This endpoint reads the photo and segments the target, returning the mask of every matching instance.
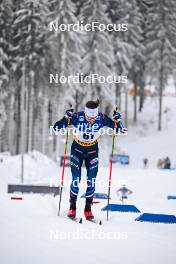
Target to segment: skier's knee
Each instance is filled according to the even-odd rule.
[[[80,164],[79,160],[75,155],[71,155],[71,160],[70,164],[71,168],[73,168],[79,170],[80,170]]]
[[[77,183],[74,181],[73,180],[70,188],[70,192],[75,196],[77,196],[79,192],[79,190],[78,183]]]
[[[98,158],[95,158],[91,160],[89,164],[89,172],[90,170],[92,175],[92,172],[95,176],[96,175],[98,171]]]

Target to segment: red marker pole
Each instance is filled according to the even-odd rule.
[[[113,133],[112,146],[112,148],[110,160],[110,170],[109,174],[108,187],[108,195],[107,210],[107,222],[109,218],[109,207],[110,195],[111,189],[112,173],[112,165],[114,152],[115,142],[115,133]],[[117,121],[114,121],[114,127],[116,130],[117,126]],[[117,111],[118,110],[116,106],[116,110],[114,111]]]

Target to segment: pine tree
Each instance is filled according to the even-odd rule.
[[[147,22],[146,24],[148,11],[149,6],[148,1],[144,0],[137,0],[139,8],[142,18],[141,24],[142,30],[142,37],[143,50],[142,48],[144,58],[140,61],[139,80],[139,92],[138,90],[139,96],[139,112],[142,112],[143,107],[145,99],[145,70],[146,64],[145,60],[146,54],[146,43],[147,35],[146,37],[147,31]]]
[[[165,1],[167,0],[150,0],[150,7],[148,12],[147,31],[147,54],[146,75],[149,81],[154,84],[158,92],[159,98],[159,111],[158,126],[158,130],[162,130],[162,105],[163,91],[170,75],[172,75],[174,70],[176,67],[175,55],[176,53],[176,32],[175,28],[176,22],[176,4],[175,0]]]
[[[70,0],[62,0],[56,3],[58,3],[54,14],[52,11],[52,16],[50,19],[50,27],[56,31],[55,32],[51,31],[50,38],[50,42],[53,48],[53,53],[55,57],[55,66],[57,73],[59,77],[58,79],[62,76],[68,77],[69,75],[73,75],[79,72],[80,68],[80,55],[82,51],[82,45],[80,35],[81,33],[72,30],[61,30],[56,26],[62,25],[66,26],[70,24],[74,24],[78,22],[75,15],[76,11],[76,7],[74,3]],[[60,83],[57,85],[58,89],[58,93],[62,100],[65,93],[65,88],[68,92],[75,89],[75,85],[71,82],[66,84]],[[61,112],[63,107],[61,104],[59,113]],[[56,29],[53,28],[55,24]]]
[[[115,57],[116,61],[116,72],[120,75],[127,75],[129,80],[133,81],[136,92],[134,98],[134,121],[136,121],[137,115],[137,102],[136,104],[137,86],[138,85],[137,80],[139,76],[140,66],[141,63],[144,59],[143,48],[142,39],[143,41],[142,32],[143,34],[142,27],[142,17],[139,8],[137,4],[137,0],[126,1],[118,0],[113,0],[109,2],[107,11],[111,19],[112,23],[121,24],[127,24],[127,31],[114,31],[113,33]],[[119,106],[121,106],[121,86],[117,85],[116,90],[116,96],[119,97]],[[127,115],[127,108],[126,113]]]
[[[37,102],[35,99],[38,92],[39,92],[37,88],[38,78],[42,80],[45,79],[41,76],[45,73],[45,69],[47,46],[47,40],[45,26],[43,7],[43,2],[39,1],[28,0],[23,2],[20,2],[18,8],[14,13],[13,29],[14,35],[14,44],[13,48],[14,64],[15,73],[17,81],[22,82],[22,68],[23,62],[25,65],[25,74],[26,78],[25,82],[26,86],[26,91],[24,92],[26,100],[25,107],[27,115],[26,125],[27,129],[27,149],[28,151],[32,150],[34,143],[35,135],[35,124],[36,118]],[[19,91],[20,94],[20,88]]]
[[[87,33],[85,37],[85,53],[83,58],[82,67],[83,72],[85,76],[93,74],[97,74],[106,77],[110,75],[115,75],[114,68],[114,56],[112,42],[112,38],[106,29],[105,31],[95,30]],[[89,0],[85,0],[81,12],[84,24],[98,21],[100,24],[104,24],[105,26],[110,23],[110,21],[106,13],[106,9],[107,7],[103,0],[94,0],[96,1]],[[90,91],[91,89],[90,96],[94,99],[98,97],[103,103],[107,107],[114,104],[112,98],[114,98],[114,84],[104,83],[98,83],[98,81],[94,83],[86,86]]]
[[[0,151],[4,151],[7,146],[4,146],[8,144],[7,141],[6,135],[7,133],[6,128],[6,124],[8,112],[8,103],[7,101],[9,94],[8,84],[9,85],[11,71],[10,70],[11,63],[10,56],[10,36],[11,16],[10,18],[11,12],[11,7],[9,1],[1,0],[0,1]]]

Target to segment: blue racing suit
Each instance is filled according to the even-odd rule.
[[[79,111],[81,112],[74,113],[70,121],[70,125],[74,126],[75,130],[73,132],[73,142],[71,148],[71,163],[72,181],[70,189],[71,196],[77,197],[79,190],[79,183],[81,179],[81,168],[84,160],[87,171],[87,181],[86,198],[92,198],[94,194],[95,190],[95,181],[98,171],[98,140],[100,136],[100,130],[106,126],[114,130],[115,125],[114,121],[108,117],[108,116],[101,112],[99,112],[93,124],[90,124],[86,119],[84,111]],[[68,126],[68,119],[65,117],[56,122],[53,128],[57,131]],[[123,126],[120,120],[117,124],[116,130],[121,131],[123,130]]]

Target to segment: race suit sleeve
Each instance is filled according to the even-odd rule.
[[[114,129],[115,125],[114,121],[106,115],[104,115],[103,122],[103,126],[106,126],[110,128]],[[119,131],[123,133],[123,129],[124,127],[121,121],[119,121],[118,120],[117,125],[116,131],[118,132]]]
[[[54,125],[53,128],[56,132],[60,130],[61,128],[65,128],[68,127],[68,118],[67,118],[64,116],[61,120],[57,121]],[[72,117],[70,119],[70,125],[76,126],[78,122],[78,118],[76,113],[74,113]]]

